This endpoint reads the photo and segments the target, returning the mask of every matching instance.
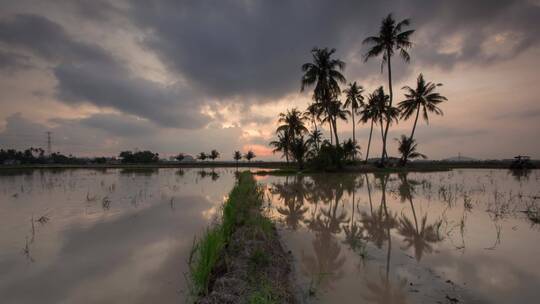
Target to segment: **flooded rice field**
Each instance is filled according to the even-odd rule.
[[[540,171],[533,171],[526,175],[513,175],[505,170],[455,170],[450,172],[400,174],[314,175],[310,177],[273,177],[266,180],[276,219],[281,223],[283,241],[294,256],[295,272],[301,298],[311,303],[537,303],[540,284],[540,224],[538,220],[540,201]]]
[[[271,214],[279,224],[283,244],[292,253],[299,298],[306,303],[459,303],[534,303],[539,296],[540,276],[540,225],[538,218],[540,203],[540,171],[531,171],[526,175],[513,175],[505,170],[454,170],[449,172],[394,174],[317,174],[310,176],[265,176],[256,178],[265,186]],[[194,236],[199,235],[212,220],[235,181],[235,169],[83,170],[0,171],[0,303],[184,303],[186,289],[184,274]]]
[[[226,169],[205,170],[193,169],[125,170],[110,169],[101,171],[93,170],[39,170],[20,172],[3,172],[0,177],[0,303],[184,303],[186,261],[195,236],[206,227],[234,183],[233,171]]]

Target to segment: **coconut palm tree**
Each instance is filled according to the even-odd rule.
[[[249,150],[244,156],[245,159],[249,161],[247,162],[249,162],[254,158],[256,157],[255,153],[251,150]]]
[[[289,110],[285,113],[280,113],[278,122],[281,123],[276,130],[276,133],[281,132],[286,132],[288,136],[287,136],[290,141],[296,137],[308,132],[308,130],[305,126],[304,122],[306,118],[304,114],[299,111],[295,108],[294,109]]]
[[[206,160],[208,157],[205,152],[200,152],[198,156],[197,154],[197,159],[201,160],[202,161]]]
[[[370,132],[366,154],[365,163],[367,163],[369,157],[370,147],[372,137],[373,127],[376,122],[378,118],[377,107],[377,95],[375,92],[368,95],[367,101],[362,109],[360,113],[360,119],[364,124],[371,120]]]
[[[384,124],[389,125],[393,121],[397,122],[399,114],[399,109],[391,106],[389,99],[389,95],[386,95],[384,91],[382,85],[374,92],[375,96],[374,117],[376,119],[378,119],[380,126],[381,130],[381,134],[383,146],[381,160],[381,165],[384,165],[384,160],[387,156],[386,151],[386,139],[387,133],[383,129]]]
[[[349,138],[348,140],[344,142],[343,147],[344,152],[347,159],[353,160],[355,159],[355,155],[360,153],[360,146],[353,141],[353,140]]]
[[[292,139],[290,143],[290,148],[291,154],[297,163],[300,170],[304,170],[304,160],[309,150],[309,144],[305,141],[303,136],[299,136],[299,137]]]
[[[343,91],[346,95],[346,100],[344,105],[347,109],[350,105],[351,111],[351,115],[353,127],[353,140],[356,144],[355,129],[355,113],[358,113],[358,111],[363,105],[364,98],[362,95],[363,91],[363,87],[359,85],[358,86],[356,82],[350,83],[348,88]],[[354,161],[354,156],[353,159]]]
[[[218,158],[219,158],[220,154],[217,150],[213,149],[215,150],[212,150],[208,156],[208,158],[212,159],[213,161]]]
[[[312,123],[315,130],[319,130],[317,128],[317,121],[319,118],[321,114],[321,109],[319,104],[315,102],[314,102],[309,105],[304,113],[305,117],[309,117],[310,118]]]
[[[320,130],[314,129],[313,131],[309,133],[307,141],[307,143],[313,147],[316,154],[318,154],[320,148],[320,144],[322,140],[322,134]]]
[[[405,135],[401,135],[401,139],[395,139],[398,141],[399,147],[398,145],[398,150],[402,156],[400,161],[401,165],[405,165],[408,159],[422,158],[426,160],[427,156],[421,153],[417,152],[417,144],[416,144],[414,139],[410,138],[409,138]]]
[[[338,83],[346,83],[345,77],[340,73],[345,69],[345,64],[342,60],[331,58],[336,50],[325,48],[314,48],[311,52],[313,57],[311,62],[306,63],[301,66],[304,73],[301,80],[301,91],[310,86],[314,86],[313,100],[325,111],[330,118],[327,121],[330,127],[331,133],[333,132],[336,137],[336,145],[340,145],[337,139],[336,121],[330,113],[329,108],[330,104],[338,97],[341,91]]]
[[[401,112],[401,118],[407,120],[416,112],[416,116],[410,137],[411,140],[413,138],[420,112],[421,110],[426,123],[429,123],[428,118],[428,112],[434,113],[437,115],[443,115],[443,111],[437,105],[447,100],[447,98],[434,91],[443,84],[439,83],[426,82],[422,74],[420,74],[417,79],[417,83],[416,90],[408,86],[404,86],[403,89],[406,90],[405,97],[407,98],[399,103],[398,106]]]
[[[350,112],[343,107],[343,103],[338,100],[336,100],[331,102],[328,106],[328,108],[327,115],[323,118],[322,122],[330,121],[333,125],[334,131],[334,137],[336,141],[336,144],[339,144],[339,140],[337,132],[337,119],[347,121],[347,117],[350,116]]]
[[[278,139],[270,142],[270,146],[273,146],[274,148],[272,152],[275,154],[277,152],[281,152],[282,154],[282,158],[283,156],[286,158],[286,162],[289,163],[290,147],[290,140],[288,134],[289,133],[285,130],[280,132],[277,135]]]
[[[233,155],[233,159],[236,161],[236,165],[238,168],[238,164],[239,160],[243,159],[242,158],[242,155],[240,151],[235,151]]]
[[[392,106],[393,98],[392,80],[391,57],[397,52],[399,52],[399,56],[403,58],[405,62],[410,62],[410,57],[408,50],[413,46],[410,41],[410,37],[414,32],[414,30],[407,30],[403,31],[404,28],[410,25],[410,19],[405,19],[396,23],[391,13],[385,18],[383,19],[380,27],[379,32],[376,36],[371,36],[365,39],[362,43],[371,46],[364,56],[364,60],[367,61],[371,58],[381,56],[382,54],[381,71],[386,63],[388,71],[389,99],[390,106]],[[384,138],[385,141],[386,139],[390,123],[390,121],[387,121]],[[386,156],[386,144],[383,144],[383,156]],[[384,157],[383,157],[382,163],[384,166]]]

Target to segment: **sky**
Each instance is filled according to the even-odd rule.
[[[397,57],[392,59],[395,102],[403,100],[403,85],[413,86],[420,72],[429,81],[443,84],[438,91],[449,99],[442,104],[443,116],[431,116],[428,123],[420,120],[416,133],[418,150],[434,160],[460,155],[483,159],[510,158],[520,153],[540,159],[540,85],[540,0],[364,1],[283,0],[277,1],[240,0],[236,1],[98,0],[89,1],[63,0],[50,1],[0,0],[0,147],[22,149],[32,146],[46,148],[46,131],[52,132],[52,150],[81,156],[116,155],[123,150],[152,150],[165,157],[183,152],[191,155],[217,148],[223,160],[231,160],[233,151],[253,149],[260,160],[277,160],[281,156],[272,154],[267,144],[274,139],[278,113],[296,107],[303,111],[311,101],[311,91],[300,92],[301,65],[311,60],[310,50],[315,47],[336,48],[336,57],[346,62],[344,74],[348,82],[357,81],[368,93],[382,85],[387,91],[387,73],[381,70],[381,58],[363,61],[367,47],[361,43],[366,37],[377,34],[381,20],[391,12],[397,20],[411,18],[412,39],[411,60],[408,64]],[[412,119],[392,126],[389,133],[390,155],[398,154],[394,138],[411,132]],[[362,153],[366,151],[369,125],[357,124],[357,137]],[[339,139],[352,137],[352,122],[338,122]],[[371,152],[376,155],[381,151],[380,133],[375,132]]]

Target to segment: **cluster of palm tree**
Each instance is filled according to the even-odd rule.
[[[414,136],[420,112],[427,123],[429,112],[438,115],[444,114],[438,105],[448,99],[435,91],[441,84],[426,81],[421,73],[418,77],[415,89],[408,86],[403,87],[405,99],[395,106],[392,82],[392,71],[391,58],[397,54],[406,62],[410,61],[408,50],[412,47],[411,36],[415,30],[405,28],[411,24],[408,18],[397,23],[390,13],[382,22],[378,34],[367,38],[362,42],[370,47],[363,57],[365,61],[375,57],[382,57],[381,73],[386,65],[388,76],[388,95],[382,85],[364,97],[364,88],[356,82],[352,82],[343,90],[345,101],[341,101],[342,90],[340,86],[346,84],[346,78],[342,73],[346,66],[344,61],[334,58],[335,49],[315,48],[311,51],[313,60],[302,65],[301,91],[313,86],[312,102],[303,113],[295,108],[280,114],[276,140],[271,143],[275,152],[281,152],[288,162],[291,158],[300,163],[310,153],[318,153],[322,143],[340,147],[347,151],[344,156],[354,161],[359,153],[359,148],[356,138],[356,122],[370,123],[370,131],[365,158],[367,162],[371,145],[373,126],[379,125],[382,139],[381,166],[388,160],[387,141],[389,128],[392,123],[398,123],[400,119],[407,120],[414,116],[415,120],[410,136],[403,135],[399,141],[402,166],[406,164],[407,160],[426,156],[416,151],[417,146]],[[353,128],[352,133],[353,137],[342,144],[338,137],[338,121],[347,121],[350,116]],[[323,140],[320,127],[327,125],[330,132],[330,142]],[[308,120],[312,125],[311,131],[305,126]]]
[[[201,152],[197,155],[197,159],[203,161],[207,159],[210,159],[214,161],[216,159],[220,157],[220,153],[216,150],[214,149],[209,153]],[[176,158],[180,157],[180,155]],[[182,154],[182,158],[183,160],[183,156]]]

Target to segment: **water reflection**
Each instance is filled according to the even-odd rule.
[[[531,259],[532,252],[540,253],[538,230],[531,227],[527,212],[537,215],[540,184],[539,171],[532,170],[528,179],[517,180],[508,176],[504,170],[457,170],[443,173],[353,174],[276,177],[270,179],[271,196],[275,209],[275,216],[287,229],[283,237],[297,259],[300,280],[309,291],[305,294],[316,294],[316,302],[329,303],[355,303],[352,299],[359,298],[374,303],[418,303],[447,302],[451,299],[474,299],[478,302],[505,303],[498,298],[512,299],[512,290],[485,290],[487,284],[478,282],[478,278],[459,273],[464,268],[454,266],[460,263],[470,263],[482,254],[492,254],[491,260],[516,267],[512,272],[523,273],[516,277],[536,277],[530,282],[524,282],[528,294],[540,281],[540,270],[534,267],[540,260],[536,255]],[[441,261],[441,256],[451,257]],[[516,254],[525,257],[518,260]]]
[[[219,206],[234,183],[234,174],[224,169],[215,169],[214,173],[222,178],[201,180],[196,170],[186,168],[180,176],[177,169],[141,170],[125,170],[111,169],[106,171],[86,170],[65,170],[59,171],[37,170],[21,175],[0,175],[0,221],[4,227],[0,232],[0,292],[2,303],[180,303],[184,301],[186,261],[194,235],[200,233],[208,223],[208,215]]]

